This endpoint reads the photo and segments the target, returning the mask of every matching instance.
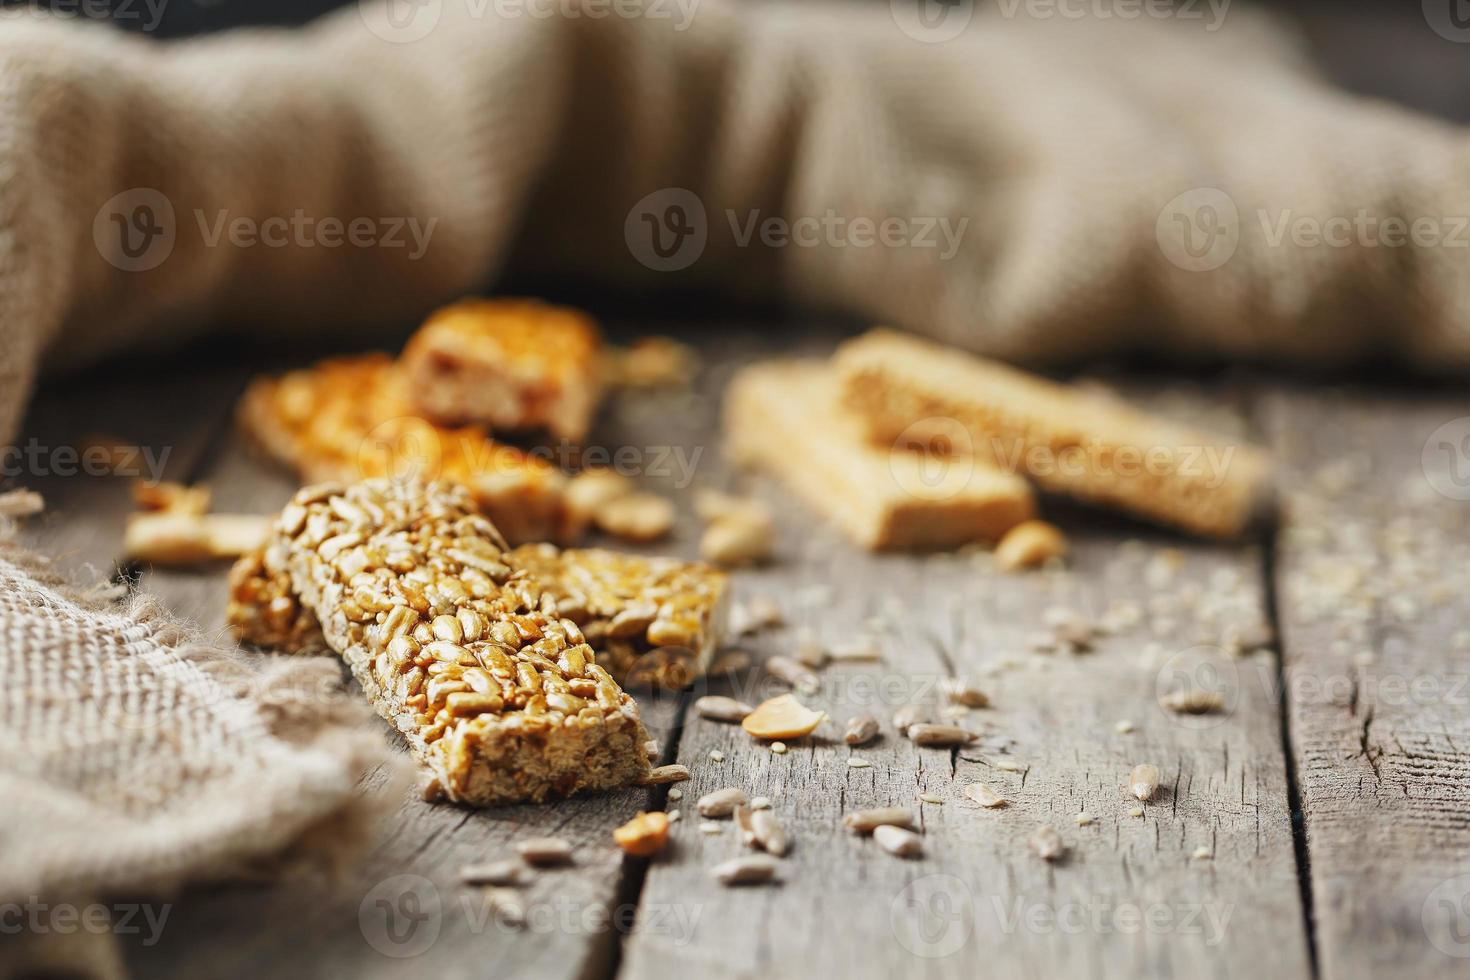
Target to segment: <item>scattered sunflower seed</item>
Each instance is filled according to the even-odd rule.
[[[869,768],[872,764],[868,760],[857,757],[849,757],[846,764],[851,768]]]
[[[723,832],[723,825],[719,823],[711,821],[704,821],[699,826],[700,832],[707,835],[716,835]]]
[[[524,864],[510,859],[504,859],[478,864],[468,865],[460,870],[460,879],[467,884],[503,886],[521,886],[529,880],[530,874]]]
[[[733,674],[749,668],[751,664],[751,656],[744,650],[731,650],[720,654],[708,671],[711,676],[723,676]]]
[[[874,740],[878,736],[880,728],[878,720],[874,716],[867,714],[854,716],[848,720],[844,737],[845,743],[851,746],[863,745]]]
[[[731,816],[737,807],[747,803],[747,798],[744,791],[736,787],[727,787],[702,796],[696,803],[696,808],[702,817],[711,818],[722,818]]]
[[[826,718],[825,712],[809,709],[796,700],[794,696],[786,694],[765,701],[743,720],[742,726],[745,731],[758,739],[773,740],[804,737],[811,734]]]
[[[1117,722],[1114,727],[1115,732],[1119,734],[1128,734],[1135,731],[1135,724],[1130,720],[1125,719]]]
[[[965,787],[964,792],[965,796],[982,807],[995,808],[1006,805],[1007,801],[984,783],[972,783]]]
[[[1129,815],[1136,818],[1139,817],[1143,817],[1145,812],[1142,807],[1135,806],[1129,810]]]
[[[828,654],[822,643],[808,633],[799,638],[793,650],[793,657],[798,663],[814,670],[826,666],[829,659]]]
[[[645,785],[659,785],[684,781],[690,779],[690,772],[686,766],[679,764],[673,764],[653,768],[645,779]]]
[[[1201,846],[1192,853],[1192,857],[1197,860],[1206,860],[1211,859],[1213,855],[1211,850],[1207,847]]]
[[[765,883],[773,879],[778,866],[776,861],[765,855],[748,855],[722,862],[711,869],[711,875],[724,885],[739,885]]]
[[[683,791],[676,787],[670,789],[667,795],[667,799],[670,801],[677,801],[683,798]]]
[[[810,669],[792,658],[781,655],[774,655],[765,660],[765,667],[768,673],[803,694],[814,694],[820,687],[820,681]]]
[[[878,642],[872,638],[865,638],[831,646],[827,651],[829,660],[840,662],[870,662],[882,660],[882,651]]]
[[[858,834],[869,833],[881,826],[912,827],[914,819],[912,812],[905,808],[880,808],[853,812],[844,817],[844,823],[847,828]]]
[[[717,749],[715,750],[711,750],[708,757],[711,761],[716,763],[724,761],[725,757],[724,753]]]
[[[707,695],[697,699],[694,706],[696,711],[701,717],[711,720],[738,724],[755,710],[751,705],[730,697],[715,695]]]
[[[969,708],[983,708],[989,705],[989,698],[985,693],[962,678],[945,678],[940,681],[939,686],[942,693],[951,703]]]
[[[1093,816],[1084,812],[1081,812],[1076,815],[1074,819],[1078,827],[1091,825],[1094,821]]]
[[[567,863],[572,859],[572,849],[569,843],[559,838],[544,837],[524,840],[516,844],[516,851],[525,862],[537,866],[548,866]]]
[[[1018,763],[1009,759],[1000,759],[993,762],[992,766],[997,769],[1008,772],[1017,772],[1022,771],[1022,766]]]
[[[1044,860],[1051,861],[1057,860],[1064,854],[1066,847],[1057,831],[1049,825],[1041,825],[1027,841],[1035,854]]]
[[[771,752],[778,755],[783,755],[787,753],[788,747],[783,741],[776,741],[771,743],[770,748]]]
[[[789,839],[785,831],[781,826],[772,810],[751,811],[749,822],[750,830],[757,844],[768,853],[778,857],[784,856],[789,849]]]
[[[527,918],[524,904],[520,896],[510,889],[502,888],[492,888],[487,891],[484,902],[498,923],[513,928],[523,927]]]
[[[946,802],[943,798],[933,793],[926,792],[919,794],[918,799],[922,802],[934,805],[942,805]]]
[[[967,744],[978,738],[977,734],[959,726],[927,723],[910,725],[906,731],[907,737],[917,745],[928,747],[947,747]]]
[[[768,595],[759,595],[750,598],[744,605],[745,617],[742,624],[743,632],[753,632],[782,626],[785,622],[784,610],[778,601]]]
[[[1213,713],[1224,710],[1225,702],[1223,695],[1219,693],[1197,689],[1187,689],[1170,693],[1160,699],[1161,706],[1175,713],[1195,715]]]
[[[890,824],[876,826],[872,832],[875,841],[883,850],[895,856],[906,857],[920,856],[923,852],[923,842],[921,837],[910,829]]]
[[[768,809],[772,807],[772,802],[769,797],[759,796],[752,799],[750,803],[750,809],[755,810]]]
[[[925,722],[929,716],[928,707],[915,703],[904,705],[896,710],[892,719],[894,727],[901,732],[907,732],[911,726]]]
[[[1159,770],[1151,764],[1144,763],[1134,766],[1129,781],[1130,792],[1140,801],[1146,802],[1152,798],[1157,789],[1159,781]]]

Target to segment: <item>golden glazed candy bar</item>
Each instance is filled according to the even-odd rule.
[[[976,459],[1024,473],[1046,489],[1117,508],[1200,535],[1222,538],[1236,536],[1247,526],[1268,489],[1270,463],[1262,452],[1147,414],[1109,398],[1083,392],[954,349],[881,328],[844,344],[833,358],[841,377],[843,405],[863,420],[871,439],[885,443],[928,440],[938,435]],[[963,439],[954,440],[952,429],[959,429]]]
[[[568,540],[581,530],[565,505],[566,476],[548,462],[496,441],[476,426],[444,427],[423,419],[411,396],[411,383],[389,357],[380,353],[332,359],[278,378],[258,378],[249,385],[236,411],[243,432],[269,456],[294,470],[305,482],[350,481],[380,477],[450,480],[468,486],[484,511],[511,541]]]
[[[558,614],[576,622],[588,643],[599,649],[598,661],[620,684],[632,682],[679,689],[704,672],[725,631],[728,605],[728,575],[710,566],[667,558],[637,556],[598,549],[559,549],[549,544],[524,545],[509,552],[507,563],[536,581],[556,599]],[[287,573],[267,567],[264,551],[243,556],[232,569],[227,620],[240,642],[289,654],[323,648],[324,643],[316,617],[296,600]]]
[[[471,300],[455,304],[432,315],[407,343],[400,360],[416,406],[428,419],[445,425],[482,424],[496,432],[542,430],[575,444],[583,442],[600,399],[604,372],[602,339],[596,323],[584,313],[531,300]]]
[[[772,471],[815,509],[837,522],[856,542],[873,549],[947,548],[978,540],[993,540],[1034,513],[1034,498],[1024,479],[967,459],[957,466],[904,449],[873,446],[855,420],[840,407],[837,378],[828,365],[810,361],[764,362],[744,369],[732,380],[725,402],[725,448],[737,462]]]
[[[504,541],[464,488],[451,484],[374,480],[348,486],[322,485],[301,490],[278,518],[267,552],[266,567],[285,569],[293,591],[321,624],[328,645],[342,656],[381,716],[397,726],[449,799],[479,805],[531,801],[630,784],[647,777],[646,734],[636,705],[603,668],[573,621],[555,615],[555,602],[532,578],[510,566]]]

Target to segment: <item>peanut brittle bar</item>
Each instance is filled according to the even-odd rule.
[[[375,480],[351,485],[321,485],[301,490],[277,519],[264,567],[285,570],[292,591],[321,624],[328,645],[342,656],[379,713],[397,726],[449,799],[480,805],[531,801],[630,784],[647,777],[646,734],[636,705],[600,664],[576,624],[555,614],[555,600],[527,575],[512,568],[503,539],[462,486]]]
[[[1248,524],[1266,493],[1271,468],[1263,452],[1144,413],[1113,399],[1092,394],[912,336],[879,329],[844,344],[833,358],[842,379],[843,404],[862,420],[871,438],[886,444],[906,440],[924,441],[935,434],[933,426],[960,427],[968,435],[966,449],[974,458],[1021,471],[1044,488],[1116,508],[1201,535],[1226,538],[1238,535]]]
[[[742,370],[732,381],[725,400],[725,449],[738,462],[772,471],[819,513],[827,515],[861,545],[876,549],[915,549],[952,547],[972,541],[997,539],[1008,529],[1033,515],[1035,505],[1030,487],[1017,476],[984,464],[943,467],[935,474],[928,469],[931,462],[916,452],[873,446],[856,420],[840,407],[836,376],[827,365],[809,360],[759,363]]]
[[[408,379],[414,403],[427,418],[445,425],[482,424],[494,431],[542,430],[575,444],[583,442],[600,399],[604,370],[601,334],[594,320],[581,312],[529,300],[467,300],[442,309],[430,317],[405,346],[400,362]]]
[[[492,439],[479,426],[444,427],[422,418],[411,397],[411,384],[391,359],[382,353],[332,359],[278,378],[257,378],[247,389],[237,410],[244,433],[269,456],[294,470],[307,483],[331,481],[347,482],[380,477],[450,480],[467,486],[487,515],[513,541],[567,540],[579,532],[578,522],[565,505],[566,476],[549,462]]]
[[[678,689],[704,673],[725,631],[728,612],[728,575],[710,566],[667,558],[652,558],[597,549],[559,549],[546,543],[513,548],[506,561],[514,568],[527,574],[556,599],[558,614],[576,622],[587,641],[599,650],[599,662],[620,684],[635,683]],[[316,617],[296,599],[286,573],[267,569],[264,551],[242,557],[232,569],[227,619],[239,642],[287,653],[319,650],[325,645]]]

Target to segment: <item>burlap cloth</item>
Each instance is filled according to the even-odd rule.
[[[1247,358],[1318,365],[1381,355],[1449,371],[1470,363],[1466,147],[1459,129],[1335,92],[1315,79],[1283,31],[1233,4],[1223,19],[1031,17],[1022,0],[920,22],[905,3],[842,7],[730,5],[716,1],[510,3],[396,0],[393,19],[369,2],[295,33],[244,33],[164,46],[95,26],[8,15],[0,30],[0,440],[11,437],[39,365],[233,325],[283,338],[411,322],[436,303],[491,283],[510,259],[527,269],[655,287],[696,283],[860,314],[1027,363],[1141,349],[1182,358]],[[216,679],[235,654],[200,650],[146,605],[129,613],[82,602],[30,573],[30,558],[0,557],[0,760],[0,898],[136,890],[224,872],[307,839],[310,827],[351,814],[354,781],[371,755],[341,705],[322,694],[293,709],[285,666],[241,691],[222,692]],[[1414,242],[1394,244],[1393,219],[1430,225]],[[320,222],[360,223],[354,243]]]

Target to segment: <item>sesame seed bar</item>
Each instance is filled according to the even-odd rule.
[[[962,427],[974,458],[1026,474],[1043,488],[1123,510],[1206,537],[1236,537],[1249,524],[1267,489],[1270,465],[1263,452],[1150,415],[1114,400],[1046,380],[1010,367],[904,334],[879,328],[844,344],[833,357],[841,378],[844,405],[862,420],[871,439],[887,443],[910,439],[922,442],[941,428]]]
[[[725,632],[729,604],[728,575],[710,566],[667,558],[637,556],[598,549],[560,549],[548,544],[524,545],[509,552],[506,562],[533,579],[556,600],[558,614],[579,625],[587,642],[599,650],[598,661],[619,683],[678,689],[704,673]],[[297,601],[285,572],[268,569],[263,551],[241,557],[231,572],[227,619],[239,642],[287,653],[321,650],[324,644],[316,617]]]
[[[397,726],[449,799],[479,805],[534,801],[634,783],[647,777],[646,734],[636,705],[601,665],[576,624],[555,614],[555,600],[509,562],[505,542],[465,489],[454,484],[373,480],[351,485],[323,485],[302,489],[277,519],[264,567],[285,570],[294,593],[321,624],[328,645],[342,656],[379,713]]]
[[[422,418],[411,397],[411,384],[393,360],[381,353],[331,359],[280,377],[260,377],[249,385],[236,411],[242,431],[265,454],[295,471],[307,483],[352,481],[380,477],[452,480],[469,487],[482,509],[511,541],[568,540],[580,532],[580,520],[565,505],[566,476],[548,462],[490,438],[481,427],[443,427]]]
[[[495,432],[542,430],[576,445],[584,440],[601,395],[605,367],[602,340],[597,324],[584,313],[531,300],[466,300],[436,312],[411,338],[399,360],[417,408],[429,419],[444,425],[483,424]]]
[[[953,547],[976,540],[993,540],[1034,513],[1034,498],[1028,485],[1017,476],[986,465],[946,467],[937,480],[926,470],[927,461],[916,452],[873,446],[854,417],[840,407],[837,376],[822,362],[796,360],[760,363],[743,369],[732,381],[725,398],[725,450],[740,464],[770,470],[815,509],[833,520],[859,544],[874,549],[920,549]]]

